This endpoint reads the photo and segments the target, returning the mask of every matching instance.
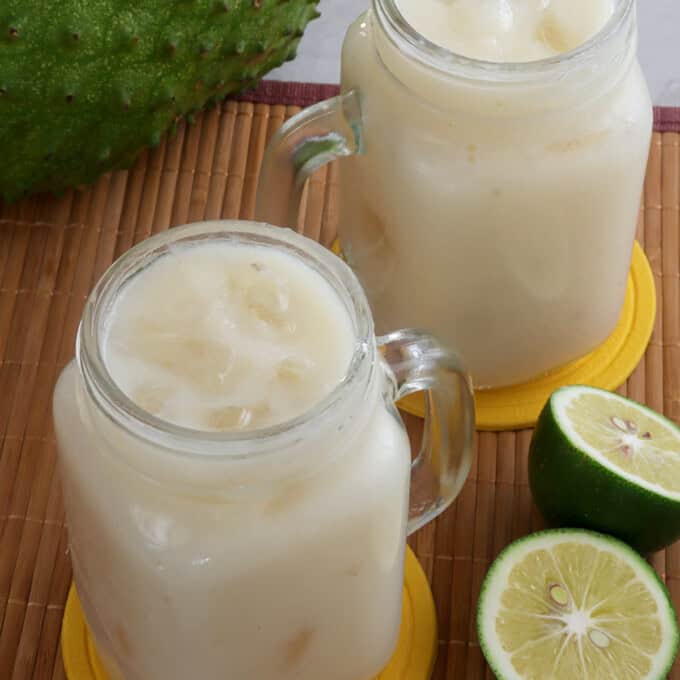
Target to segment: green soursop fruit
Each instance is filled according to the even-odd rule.
[[[34,191],[58,191],[92,182],[105,171],[129,166],[144,147],[158,144],[163,133],[181,118],[229,94],[254,85],[268,71],[293,57],[307,23],[318,16],[316,0],[0,0],[0,196],[11,201]]]

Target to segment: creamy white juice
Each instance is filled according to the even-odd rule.
[[[369,680],[383,668],[393,651],[399,628],[411,450],[403,427],[385,403],[382,372],[349,403],[339,403],[279,439],[257,440],[258,428],[280,424],[305,413],[329,395],[346,376],[356,343],[349,312],[334,289],[314,269],[273,248],[217,242],[174,248],[124,284],[105,317],[102,354],[112,378],[133,401],[161,419],[215,436],[243,434],[239,441],[201,441],[198,431],[190,453],[144,437],[145,427],[121,428],[97,408],[73,363],[63,373],[55,393],[54,408],[75,581],[89,623],[112,677],[130,680]]]
[[[398,0],[396,5],[409,24],[430,41],[455,53],[474,59],[498,62],[527,62],[555,56],[576,48],[595,35],[611,17],[615,6],[615,0]]]
[[[277,424],[301,415],[333,390],[345,376],[354,348],[354,337],[347,314],[332,287],[310,268],[299,265],[290,255],[259,246],[212,243],[176,248],[125,287],[111,314],[104,356],[112,376],[127,395],[148,411],[169,422],[200,430],[250,430]]]
[[[379,334],[395,327],[423,327],[459,351],[478,388],[522,382],[584,355],[606,339],[616,325],[623,304],[651,132],[652,106],[635,54],[634,14],[629,10],[618,29],[588,54],[551,66],[514,63],[512,70],[439,55],[436,68],[414,57],[416,50],[387,32],[378,9],[389,0],[378,0],[376,8],[360,18],[348,31],[343,50],[342,90],[359,89],[363,153],[341,160],[340,239],[344,254],[366,288]],[[611,15],[629,2],[620,0],[396,0],[399,9],[416,30],[434,42],[467,57],[508,62],[523,62],[557,55],[607,29]]]

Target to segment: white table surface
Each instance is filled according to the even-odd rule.
[[[640,39],[640,59],[648,81],[655,105],[680,106],[680,0],[638,0],[638,8]],[[368,0],[321,0],[319,7],[322,16],[310,25],[304,37],[296,60],[271,73],[268,77],[273,79],[323,83],[336,83],[339,79],[340,50],[344,34],[350,22],[368,6]]]

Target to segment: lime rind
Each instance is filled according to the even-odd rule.
[[[477,611],[477,631],[481,649],[488,663],[498,680],[525,680],[513,667],[510,656],[504,649],[496,631],[496,621],[503,593],[509,586],[509,579],[512,569],[531,553],[543,549],[551,549],[562,543],[574,542],[591,545],[598,550],[612,553],[628,565],[654,598],[662,631],[662,645],[653,658],[652,668],[647,675],[639,680],[661,680],[667,676],[676,657],[680,640],[677,619],[668,591],[651,566],[633,549],[621,541],[606,535],[582,529],[555,529],[535,533],[513,542],[500,553],[490,568],[482,584]],[[590,678],[586,680],[606,680],[610,679]]]
[[[680,428],[673,422],[642,404],[621,396],[615,393],[587,386],[568,386],[559,389],[550,397],[550,405],[554,418],[572,446],[585,454],[598,464],[631,483],[643,488],[652,493],[674,501],[680,503],[680,492],[675,492],[632,473],[618,466],[589,443],[582,436],[574,427],[571,419],[566,412],[569,405],[582,394],[587,393],[596,395],[618,403],[623,408],[628,409],[633,406],[670,435],[680,443]]]
[[[550,399],[541,413],[531,443],[528,462],[529,482],[535,503],[551,526],[587,529],[615,536],[644,554],[654,552],[675,542],[680,536],[680,503],[637,483],[637,478],[631,480],[631,476],[622,476],[616,467],[602,464],[586,452],[574,445],[557,420]]]

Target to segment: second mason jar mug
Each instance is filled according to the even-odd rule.
[[[273,139],[265,155],[257,203],[257,219],[294,226],[304,180],[322,164],[341,156],[339,238],[342,253],[366,289],[378,332],[402,326],[425,328],[459,351],[478,389],[523,382],[582,356],[607,339],[619,319],[624,300],[652,126],[652,106],[637,59],[635,0],[612,0],[612,16],[596,35],[575,49],[553,57],[526,63],[495,63],[466,58],[432,44],[407,23],[394,0],[373,0],[372,7],[347,32],[342,55],[342,95],[306,110],[287,122]]]
[[[242,222],[213,222],[172,229],[133,248],[107,271],[87,301],[78,334],[76,357],[64,370],[55,389],[54,414],[75,584],[89,628],[112,679],[358,680],[375,676],[390,659],[399,631],[406,536],[441,513],[459,493],[470,468],[474,414],[471,386],[455,355],[425,333],[401,330],[376,340],[368,304],[357,279],[344,263],[318,244],[287,230]],[[267,402],[253,378],[275,358],[286,379],[297,380],[278,352],[276,338],[303,326],[318,334],[322,325],[310,305],[298,303],[279,281],[283,261],[292,277],[315,285],[299,288],[300,295],[331,300],[350,337],[349,365],[340,366],[342,381],[299,416],[253,429],[239,416],[226,431],[207,431],[156,416],[157,403],[144,408],[121,389],[120,376],[136,378],[149,372],[136,351],[141,341],[162,389],[152,394],[146,385],[145,403],[177,397],[161,392],[179,376],[199,391],[182,393],[180,416],[219,397],[224,382],[238,381],[237,398],[245,406]],[[428,416],[422,452],[411,462],[409,440],[393,402],[419,389],[428,391]],[[240,327],[250,360],[235,367],[215,375],[213,332],[229,339]],[[112,330],[131,309],[137,316],[135,332],[111,355]],[[299,317],[268,316],[268,305],[279,303],[281,313],[296,305]],[[228,266],[240,252],[256,254],[237,271]],[[263,338],[275,339],[263,349]]]

